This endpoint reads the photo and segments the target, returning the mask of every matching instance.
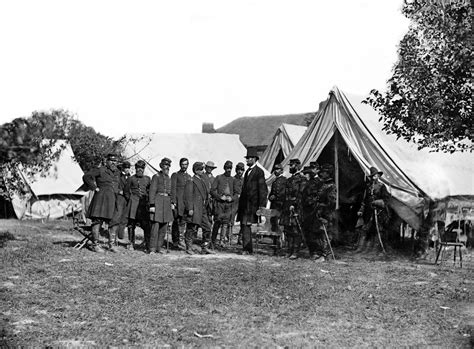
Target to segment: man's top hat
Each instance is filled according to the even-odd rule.
[[[247,151],[247,156],[246,154],[245,158],[256,158],[258,160],[259,158],[257,150],[252,148],[249,148]]]

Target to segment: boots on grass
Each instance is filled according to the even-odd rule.
[[[92,244],[91,248],[93,252],[102,253],[104,253],[104,250],[100,247],[99,243],[100,225],[101,224],[93,224],[91,230],[92,228]]]
[[[118,252],[116,236],[118,225],[115,225],[109,228],[109,236],[108,245],[109,251],[114,252]]]

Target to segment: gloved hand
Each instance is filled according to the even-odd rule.
[[[155,207],[150,207],[149,210],[150,213],[155,213]]]

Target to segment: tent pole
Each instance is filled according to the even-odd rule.
[[[338,130],[336,129],[334,133],[334,141],[335,145],[334,148],[334,165],[335,183],[337,192],[336,201],[336,210],[339,209],[339,176],[338,155]]]
[[[334,134],[334,144],[335,142],[334,151],[334,173],[336,189],[336,206],[335,211],[338,212],[339,208],[339,195],[340,191],[339,184],[339,176],[338,155],[338,141],[339,137],[338,135],[339,131],[336,127]],[[336,239],[339,239],[339,220],[336,218],[335,222],[335,235]],[[337,217],[339,216],[337,213],[336,216]]]

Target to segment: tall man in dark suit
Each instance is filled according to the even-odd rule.
[[[268,189],[266,184],[263,170],[256,165],[259,158],[257,153],[254,149],[249,149],[246,158],[248,168],[245,173],[243,183],[241,195],[239,201],[238,215],[237,219],[241,224],[242,243],[243,245],[242,254],[253,254],[253,249],[251,231],[251,227],[252,223],[257,223],[258,219],[256,212],[260,207],[265,207],[267,202]]]

